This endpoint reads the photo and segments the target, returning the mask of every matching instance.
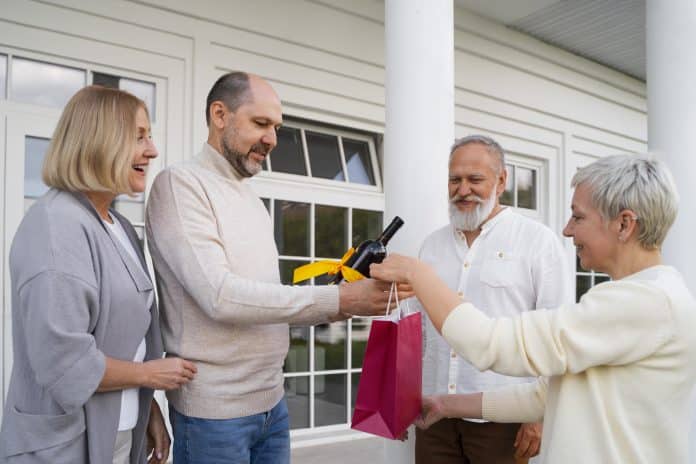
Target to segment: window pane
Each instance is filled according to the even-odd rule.
[[[353,209],[352,225],[353,229],[352,234],[352,247],[356,247],[365,240],[376,239],[382,231],[383,216],[382,212],[356,209]]]
[[[315,376],[315,426],[322,426],[346,423],[347,419],[346,400],[346,374],[333,374],[335,375]]]
[[[287,357],[286,356],[284,367],[284,372],[309,372],[309,327],[290,327],[290,345]]]
[[[19,58],[14,58],[12,65],[12,99],[21,102],[53,107],[62,108],[77,91],[85,85],[85,71],[77,69]]]
[[[347,209],[339,207],[315,205],[315,254],[317,257],[330,258],[341,258],[347,249]]]
[[[361,368],[364,358],[365,351],[369,335],[371,324],[371,319],[367,318],[359,318],[355,317],[350,320],[352,325],[351,344],[352,368]]]
[[[310,424],[309,421],[309,377],[293,377],[285,379],[285,392],[289,415],[291,429],[308,428]]]
[[[360,376],[362,375],[359,373],[352,373],[351,376],[352,387],[351,394],[351,411],[354,410],[358,391]]]
[[[0,99],[4,99],[6,95],[6,91],[7,69],[7,59],[6,55],[0,54]]]
[[[581,296],[589,290],[592,286],[591,281],[591,276],[578,275],[576,278],[576,301],[579,301]]]
[[[349,179],[351,183],[355,183],[369,185],[375,185],[375,182],[370,158],[369,145],[367,142],[343,138],[343,146],[346,165],[349,175]]]
[[[512,165],[506,164],[507,174],[506,186],[504,191],[501,195],[500,200],[500,204],[510,206],[514,206],[514,183],[515,167]]]
[[[279,262],[281,282],[286,285],[293,285],[293,278],[294,270],[298,267],[309,263],[309,261],[281,260]],[[308,285],[310,281],[306,280],[306,281],[300,282],[296,285]]]
[[[274,232],[278,250],[281,255],[300,256],[309,256],[309,220],[310,206],[306,203],[299,203],[281,200],[276,200],[274,211]]]
[[[345,180],[340,160],[340,154],[338,144],[338,138],[335,136],[307,131],[305,132],[309,155],[311,168],[313,177],[318,177],[328,179],[343,181]]]
[[[594,278],[594,285],[597,285],[601,283],[606,282],[610,280],[609,276],[603,275],[595,275]]]
[[[261,198],[261,199],[263,202],[265,207],[270,214],[270,202],[271,200],[267,198]]]
[[[27,136],[25,137],[24,190],[24,196],[27,198],[37,198],[44,194],[49,188],[43,182],[41,173],[46,152],[50,143],[50,139]]]
[[[278,144],[271,153],[271,162],[273,171],[300,175],[307,175],[303,151],[300,130],[292,127],[281,127],[277,134]]]
[[[517,206],[523,208],[536,209],[536,171],[534,170],[517,166],[515,170],[517,179],[517,199],[518,203]]]
[[[315,371],[325,370],[346,369],[346,344],[347,324],[346,320],[330,324],[323,324],[315,326]]]
[[[154,83],[147,82],[125,78],[120,78],[119,84],[119,88],[134,95],[140,99],[145,103],[148,110],[150,119],[153,124],[156,120],[156,87]]]
[[[99,85],[111,88],[120,89],[128,92],[134,95],[140,99],[145,103],[149,113],[150,120],[154,123],[156,119],[155,111],[155,103],[156,87],[153,83],[130,79],[118,76],[94,72],[93,75],[93,84]]]

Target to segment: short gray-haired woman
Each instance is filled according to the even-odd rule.
[[[689,399],[696,376],[696,303],[678,271],[662,264],[660,248],[677,214],[677,195],[671,174],[662,163],[645,156],[609,156],[579,170],[573,179],[572,215],[563,233],[573,239],[582,268],[607,273],[613,280],[593,287],[576,304],[564,306],[552,311],[537,310],[506,319],[491,319],[447,288],[430,268],[414,259],[393,254],[380,265],[371,265],[370,274],[378,279],[411,283],[434,324],[455,350],[481,370],[490,369],[507,375],[548,377],[535,383],[479,394],[425,397],[419,426],[426,427],[444,417],[482,418],[498,422],[544,422],[541,463],[682,463],[687,461],[687,437],[689,429]]]
[[[28,210],[14,238],[10,254],[13,336],[13,367],[0,430],[0,463],[144,463],[153,447],[151,462],[163,463],[167,461],[170,441],[159,407],[153,399],[153,389],[173,389],[191,380],[197,370],[191,362],[176,358],[162,359],[162,347],[154,291],[133,225],[109,206],[117,195],[144,192],[148,165],[158,154],[151,140],[149,119],[144,103],[126,92],[91,85],[74,94],[62,113],[45,159],[43,181],[52,188]]]

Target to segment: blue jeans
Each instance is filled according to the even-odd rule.
[[[170,406],[170,421],[172,425],[174,438],[173,453],[174,464],[289,464],[290,458],[289,421],[287,405],[284,397],[280,402],[269,411],[262,413],[234,419],[204,419],[182,415]]]

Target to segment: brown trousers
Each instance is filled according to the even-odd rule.
[[[416,464],[518,464],[527,463],[527,459],[517,460],[514,456],[514,443],[520,424],[481,423],[465,421],[460,419],[443,419],[426,430],[417,429],[416,434],[415,460]]]

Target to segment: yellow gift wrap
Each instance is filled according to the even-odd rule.
[[[365,278],[359,271],[353,269],[345,264],[355,252],[355,248],[350,248],[339,261],[327,260],[320,261],[301,266],[295,269],[293,273],[293,283],[297,283],[323,274],[335,275],[340,271],[346,281],[351,282]]]

